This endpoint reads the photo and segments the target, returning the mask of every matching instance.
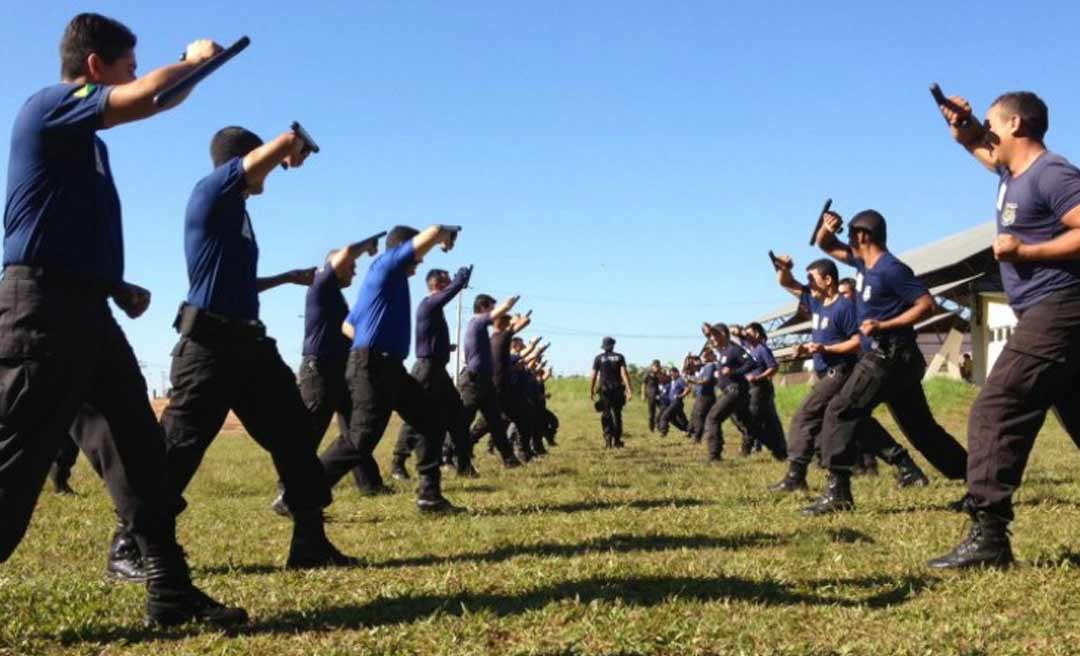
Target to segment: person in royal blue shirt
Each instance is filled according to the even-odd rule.
[[[707,445],[708,463],[721,463],[724,443],[722,425],[724,421],[737,415],[743,425],[750,429],[755,425],[749,411],[749,386],[746,377],[757,365],[746,349],[731,341],[729,327],[721,322],[713,325],[704,322],[702,330],[719,355],[713,377],[716,393],[716,399],[705,418],[705,438]],[[786,456],[786,446],[768,440],[768,436],[762,434],[766,447],[780,460]],[[744,445],[744,453],[749,451]]]
[[[784,479],[768,488],[774,492],[791,492],[807,490],[807,471],[817,447],[828,403],[840,392],[856,363],[860,346],[860,336],[855,304],[841,293],[838,282],[839,276],[836,264],[830,259],[817,259],[806,267],[808,280],[805,285],[792,276],[793,263],[790,257],[778,257],[777,275],[780,286],[799,299],[800,304],[811,317],[811,342],[797,346],[796,358],[810,356],[818,379],[804,398],[792,418],[789,429],[788,453],[789,467]],[[872,415],[864,418],[855,436],[861,452],[874,457],[878,455],[897,468],[898,486],[926,485],[926,477],[904,448],[900,446]]]
[[[494,298],[486,294],[479,294],[474,300],[473,315],[466,327],[463,347],[466,364],[460,378],[458,387],[465,410],[465,424],[471,427],[478,413],[482,415],[483,423],[490,432],[493,449],[497,449],[505,467],[512,468],[522,465],[514,453],[506,434],[506,426],[499,409],[494,381],[494,367],[491,342],[488,330],[495,320],[511,311],[518,300],[519,296],[513,296],[498,304]],[[473,429],[470,434],[473,447],[479,438],[479,431]]]
[[[843,244],[835,237],[842,224],[839,215],[828,211],[815,238],[820,248],[835,259],[856,268],[856,309],[861,345],[861,356],[844,385],[828,404],[821,434],[822,460],[830,473],[827,491],[802,512],[810,516],[854,509],[849,479],[857,457],[856,440],[860,423],[884,402],[909,442],[937,469],[949,479],[963,480],[967,466],[967,452],[932,416],[921,382],[927,366],[915,340],[914,326],[931,315],[936,305],[926,287],[909,268],[888,251],[886,221],[876,210],[865,210],[855,215],[849,225],[849,244]]]
[[[211,139],[210,154],[214,169],[195,185],[188,202],[184,226],[189,292],[174,323],[181,337],[172,353],[171,373],[172,393],[160,419],[166,435],[169,484],[182,510],[182,495],[230,411],[234,412],[252,438],[270,453],[284,488],[284,501],[291,511],[294,525],[286,567],[295,569],[352,565],[357,561],[339,552],[325,535],[322,510],[330,501],[330,493],[317,458],[310,417],[296,385],[296,376],[286,364],[259,319],[258,293],[285,283],[311,285],[314,267],[265,278],[257,277],[259,251],[247,205],[248,198],[263,192],[266,177],[282,163],[294,168],[301,166],[308,153],[306,141],[290,130],[266,143],[249,130],[233,126],[220,129]]]
[[[222,49],[210,40],[193,41],[185,50],[185,59],[136,78],[135,35],[122,23],[97,14],[83,13],[70,20],[60,43],[62,81],[35,92],[17,112],[12,132],[4,215],[3,278],[0,282],[0,374],[8,401],[0,410],[0,562],[6,561],[24,536],[52,459],[83,403],[104,416],[111,431],[76,434],[84,451],[109,450],[121,456],[107,462],[102,473],[122,521],[143,555],[140,578],[148,580],[146,618],[153,624],[177,624],[192,620],[219,623],[245,622],[244,610],[222,606],[192,585],[182,550],[177,545],[162,468],[165,446],[135,355],[109,309],[109,298],[132,319],[142,315],[150,303],[149,291],[125,282],[121,208],[101,130],[151,117],[168,107],[154,106],[153,97]]]
[[[449,327],[443,310],[470,282],[472,266],[459,268],[452,280],[446,270],[432,269],[425,278],[429,293],[417,306],[415,335],[416,357],[411,373],[431,395],[433,402],[431,410],[441,415],[450,435],[450,445],[439,445],[440,450],[445,451],[452,444],[453,461],[459,476],[475,477],[477,473],[471,462],[472,449],[461,398],[447,370],[454,347],[451,343]],[[414,427],[406,423],[400,429],[394,451],[391,474],[397,481],[410,478],[404,463],[419,443],[420,435]]]
[[[668,373],[668,380],[666,387],[665,407],[661,413],[658,422],[658,429],[661,437],[666,437],[670,426],[674,425],[677,429],[684,431],[688,430],[689,424],[684,408],[684,399],[690,393],[690,389],[677,367],[671,367]]]
[[[1019,485],[1033,444],[1050,408],[1056,409],[1062,424],[1074,441],[1080,444],[1080,298],[1080,170],[1063,157],[1047,150],[1043,140],[1048,127],[1048,109],[1034,92],[1012,92],[1002,95],[991,104],[983,126],[972,116],[969,103],[962,98],[952,98],[961,111],[942,107],[956,140],[980,162],[999,176],[997,199],[997,237],[993,244],[994,256],[999,262],[1006,297],[1019,319],[971,409],[968,426],[969,459],[967,471],[968,496],[964,505],[975,519],[969,535],[952,552],[929,562],[932,567],[1008,566],[1013,560],[1007,525],[1013,520],[1012,496]]]
[[[385,486],[373,453],[385,430],[392,412],[397,412],[403,420],[419,433],[417,470],[419,475],[417,506],[421,512],[452,512],[457,510],[442,494],[439,467],[443,437],[447,429],[446,417],[431,410],[438,404],[426,388],[405,370],[403,362],[410,352],[411,314],[408,280],[429,251],[438,244],[448,251],[456,241],[457,228],[433,224],[421,232],[407,226],[396,226],[387,234],[384,252],[372,261],[361,285],[357,299],[342,328],[353,339],[347,369],[352,408],[352,415],[348,433],[337,439],[321,456],[325,476],[331,487],[357,465],[363,469],[364,480],[375,489]]]

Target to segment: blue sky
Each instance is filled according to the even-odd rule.
[[[421,269],[474,264],[473,292],[523,293],[522,309],[535,309],[535,333],[552,339],[551,361],[560,373],[586,371],[604,333],[620,338],[619,349],[633,362],[676,358],[697,345],[700,320],[747,321],[785,301],[765,257],[769,247],[807,263],[810,226],[826,195],[844,215],[873,206],[889,218],[891,246],[900,251],[991,219],[996,182],[952,145],[926,91],[931,80],[969,97],[981,112],[1000,91],[1024,88],[1039,92],[1051,107],[1050,148],[1079,158],[1080,91],[1072,69],[1077,5],[993,2],[951,7],[932,2],[882,3],[389,2],[224,3],[188,2],[25,3],[0,29],[12,61],[5,76],[0,122],[8,126],[25,97],[58,79],[57,46],[63,27],[77,11],[94,10],[121,19],[137,33],[140,71],[175,60],[188,41],[207,36],[227,45],[243,33],[253,38],[251,48],[201,85],[183,106],[153,120],[104,132],[124,207],[128,278],[153,290],[153,308],[139,321],[121,320],[154,386],[159,386],[175,337],[170,321],[187,288],[182,246],[182,212],[194,182],[209,171],[208,138],[224,124],[241,124],[269,138],[298,118],[324,147],[301,170],[271,175],[265,195],[249,203],[261,249],[260,274],[317,264],[329,249],[397,224],[458,223],[466,228],[451,254],[433,253]],[[262,294],[262,314],[288,362],[297,364],[302,336],[303,289],[289,286]],[[414,305],[422,292],[419,276],[413,284]]]

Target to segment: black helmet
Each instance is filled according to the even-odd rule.
[[[850,230],[861,229],[870,233],[874,241],[879,244],[885,244],[887,235],[886,224],[885,218],[876,210],[868,209],[860,212],[853,217],[848,225]]]
[[[613,349],[615,345],[615,339],[609,336],[603,338],[602,343],[602,349],[607,350]]]

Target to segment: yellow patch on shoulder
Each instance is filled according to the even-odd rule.
[[[74,97],[81,98],[85,98],[89,95],[95,90],[96,86],[91,83],[87,83],[74,92]]]

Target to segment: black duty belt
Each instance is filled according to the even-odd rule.
[[[241,320],[231,318],[204,310],[184,301],[180,306],[173,325],[181,335],[199,342],[214,343],[223,343],[256,340],[266,337],[265,325],[259,320]]]
[[[9,265],[3,268],[3,278],[8,279],[33,280],[63,288],[107,296],[115,286],[100,279],[85,275],[59,269],[36,266],[20,265]]]

